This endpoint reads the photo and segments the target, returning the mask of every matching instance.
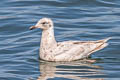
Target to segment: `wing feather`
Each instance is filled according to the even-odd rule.
[[[98,51],[98,50],[102,49],[108,45],[106,42],[107,41],[111,38],[108,38],[106,39],[95,41],[73,41],[59,42],[56,48],[55,50],[54,48],[55,53],[54,51],[55,54],[54,55],[56,59],[56,60],[61,61],[70,61],[80,59],[87,57],[94,52]]]

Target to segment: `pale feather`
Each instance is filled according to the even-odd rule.
[[[43,30],[42,33],[40,48],[40,58],[44,60],[51,61],[70,61],[75,60],[82,59],[87,57],[94,52],[98,51],[98,50],[102,49],[108,45],[108,43],[105,43],[111,38],[102,39],[104,40],[90,41],[68,41],[60,42],[56,42],[54,35],[54,28],[52,20],[48,18],[42,18],[44,19],[40,19],[36,25],[37,26],[34,26],[30,27],[31,30],[35,28],[41,28]]]

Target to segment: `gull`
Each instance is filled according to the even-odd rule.
[[[43,18],[39,20],[35,26],[31,26],[30,29],[31,30],[36,28],[40,28],[42,31],[42,33],[40,45],[40,50],[39,54],[41,59],[43,60],[50,61],[72,61],[86,58],[94,52],[95,52],[102,49],[108,45],[107,41],[111,38],[101,39],[103,40],[91,41],[69,41],[57,42],[54,35],[54,26],[53,21],[49,18]]]

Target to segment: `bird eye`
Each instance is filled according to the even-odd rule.
[[[47,24],[47,22],[43,22],[42,24]]]

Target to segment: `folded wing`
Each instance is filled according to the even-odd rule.
[[[54,55],[57,60],[59,61],[63,60],[62,61],[64,60],[65,62],[66,60],[69,61],[80,59],[87,57],[94,52],[98,51],[98,50],[102,49],[108,45],[106,42],[111,38],[108,38],[106,39],[95,41],[70,41],[62,42],[58,43],[58,45],[56,49],[55,50],[55,54]]]

